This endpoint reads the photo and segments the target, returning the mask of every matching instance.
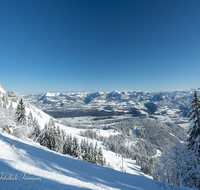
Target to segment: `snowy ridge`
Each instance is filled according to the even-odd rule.
[[[44,95],[47,96],[59,96],[60,95],[59,91],[58,93],[50,93],[48,92]]]
[[[1,84],[0,83],[0,97],[5,93],[7,92],[2,88]]]

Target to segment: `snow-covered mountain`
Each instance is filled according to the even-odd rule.
[[[131,134],[135,134],[137,138],[135,142],[138,142],[140,136],[143,140],[143,146],[151,148],[148,150],[139,150],[139,152],[143,151],[148,155],[152,156],[156,154],[156,149],[161,150],[165,148],[166,144],[176,139],[182,139],[186,137],[184,129],[189,126],[188,118],[183,117],[188,114],[189,106],[193,93],[193,89],[186,91],[158,92],[127,92],[123,91],[101,92],[68,93],[70,94],[60,93],[50,93],[26,96],[25,97],[28,102],[30,102],[47,113],[58,118],[66,125],[80,128],[88,128],[94,131],[95,128],[99,130],[100,135],[104,134],[105,130],[111,130],[119,132],[118,139],[124,133],[128,136]],[[104,139],[104,144],[117,153],[123,154],[127,154],[127,149],[125,143],[123,146],[119,142],[111,140],[109,142]],[[84,135],[88,137],[94,137],[91,131]],[[115,147],[120,146],[120,150]],[[91,116],[89,117],[80,117],[82,116]],[[73,124],[69,123],[73,120]]]
[[[104,129],[108,129],[105,125],[113,124],[108,128],[123,132],[123,127],[121,127],[119,123],[123,121],[124,122],[124,128],[129,127],[136,135],[141,137],[158,148],[162,150],[166,144],[176,138],[181,138],[185,136],[185,131],[182,129],[189,127],[188,118],[185,118],[189,109],[189,105],[193,94],[193,89],[185,91],[157,92],[126,92],[124,91],[100,92],[68,93],[69,94],[61,93],[50,93],[26,96],[25,97],[27,101],[51,115],[58,118],[63,118],[62,123],[69,125],[71,121],[69,117],[73,117],[77,116],[76,126],[82,126],[84,122],[82,120],[81,116],[93,116],[90,120],[96,121],[98,120],[103,122],[92,123],[91,121],[87,121],[85,125],[92,126],[104,126]],[[121,120],[116,116],[123,116]],[[124,117],[128,121],[124,121]]]
[[[155,141],[158,145],[152,144],[154,139],[151,132],[155,130],[164,143],[172,138],[178,138],[184,132],[180,127],[167,123],[162,123],[152,118],[136,118],[126,123],[117,122],[119,129],[113,127],[109,124],[99,128],[91,128],[98,137],[87,138],[85,134],[89,130],[78,128],[74,128],[64,125],[58,120],[38,109],[28,101],[34,102],[33,96],[26,97],[25,105],[27,118],[30,111],[42,130],[50,120],[54,120],[57,126],[80,141],[86,139],[90,143],[97,143],[100,148],[102,146],[103,154],[112,169],[85,162],[69,156],[54,152],[44,147],[30,139],[25,135],[27,128],[16,123],[14,115],[18,102],[12,101],[21,99],[21,97],[15,93],[4,93],[3,98],[0,98],[0,144],[1,148],[0,161],[0,188],[3,189],[156,189],[163,189],[163,184],[153,180],[152,177],[148,176],[141,172],[140,166],[136,165],[136,160],[127,158],[122,158],[119,153],[116,154],[113,150],[106,145],[106,139],[116,139],[113,143],[120,142],[120,150],[129,151],[126,148],[132,147],[136,151],[142,152],[142,155],[137,155],[143,159],[143,155],[152,155],[151,150],[157,154],[161,152],[156,150],[160,145],[156,138]],[[54,106],[56,106],[58,101],[68,102],[72,106],[72,101],[76,105],[89,106],[87,109],[91,107],[92,102],[97,108],[99,104],[107,103],[107,113],[111,109],[117,108],[116,101],[122,108],[125,101],[135,97],[135,103],[137,98],[149,98],[151,94],[151,99],[157,98],[154,102],[159,101],[156,94],[136,92],[135,93],[131,92],[99,92],[95,93],[83,93],[71,94],[49,93],[34,96],[39,99],[34,103],[38,106],[37,102],[44,104],[51,105],[51,102],[55,102]],[[140,111],[145,110],[145,106],[141,104],[137,104]],[[169,95],[162,94],[161,98],[166,100]],[[24,175],[31,180],[21,180]],[[122,138],[124,142],[123,147],[121,140],[116,138]],[[70,109],[76,110],[77,106]],[[172,187],[166,185],[166,189]],[[16,134],[15,136],[6,133]],[[159,135],[164,135],[164,139]],[[131,127],[130,122],[134,124]],[[183,189],[190,189],[188,188],[180,188]],[[109,140],[110,145],[113,146]]]
[[[69,93],[50,93],[33,95],[25,96],[24,98],[37,107],[56,118],[74,117],[87,116],[113,116],[118,115],[133,114],[134,116],[138,116],[155,114],[162,115],[167,114],[169,115],[175,113],[181,115],[181,114],[186,115],[188,111],[189,104],[193,93],[193,89],[185,91],[157,92],[136,92],[138,91],[130,92],[120,91],[104,92],[99,92]]]

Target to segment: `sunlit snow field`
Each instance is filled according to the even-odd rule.
[[[140,172],[139,168],[135,166],[135,164],[128,159],[124,159],[125,163],[126,172],[122,172],[89,163],[51,151],[46,148],[42,147],[36,143],[31,141],[27,142],[18,139],[8,134],[0,134],[0,147],[1,151],[0,158],[0,166],[1,170],[0,187],[1,190],[30,190],[28,189],[37,190],[73,189],[98,190],[104,190],[106,189],[111,190],[115,189],[134,190],[159,190],[163,189],[163,184],[149,178]],[[105,156],[111,158],[113,165],[121,161],[110,152],[104,152]],[[177,188],[166,185],[165,189],[175,189]],[[188,188],[179,188],[182,189],[190,189]],[[132,174],[128,173],[130,170]]]

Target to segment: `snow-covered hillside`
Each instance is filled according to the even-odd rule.
[[[2,87],[0,83],[0,96],[6,92]]]
[[[150,176],[146,175],[142,172],[135,159],[123,158],[121,153],[114,153],[112,150],[105,146],[105,142],[98,140],[105,138],[104,140],[118,135],[123,137],[125,149],[121,145],[117,148],[123,149],[127,151],[126,147],[136,146],[137,142],[141,148],[133,147],[137,154],[142,150],[142,155],[136,155],[142,158],[147,157],[145,162],[148,161],[147,153],[144,147],[152,148],[152,145],[144,141],[146,139],[138,139],[136,133],[137,131],[147,139],[148,135],[143,131],[149,131],[146,126],[156,125],[159,126],[159,123],[153,119],[139,120],[138,119],[134,120],[134,129],[128,128],[126,137],[125,131],[122,132],[111,129],[93,129],[93,132],[99,133],[99,138],[90,138],[84,137],[81,133],[87,132],[87,129],[73,128],[62,124],[59,120],[55,119],[29,103],[28,101],[24,101],[26,113],[27,121],[30,120],[30,112],[34,118],[35,126],[39,125],[41,130],[44,129],[48,122],[54,121],[56,125],[67,134],[77,138],[79,142],[84,139],[91,143],[96,144],[102,148],[104,158],[106,159],[107,164],[110,168],[97,165],[82,161],[68,155],[55,152],[50,150],[29,138],[27,134],[32,129],[29,124],[23,125],[16,123],[15,118],[16,109],[18,102],[14,101],[22,98],[20,96],[14,93],[5,93],[2,98],[0,97],[0,156],[0,189],[86,189],[154,189],[156,190],[163,189],[163,184],[153,180]],[[165,125],[160,126],[162,132],[166,135],[166,131],[180,133],[177,126]],[[118,96],[120,92],[109,94],[112,96]],[[50,95],[49,97],[55,97],[60,95],[55,93]],[[126,129],[127,123],[119,124]],[[155,153],[156,155],[156,147],[153,146]],[[104,93],[97,93],[96,95],[101,95]],[[134,136],[131,136],[130,132],[134,133]],[[170,189],[172,188],[166,185],[166,188]],[[176,136],[173,134],[169,137]],[[86,93],[84,97],[88,97]],[[105,126],[109,128],[109,125]]]
[[[42,147],[36,143],[31,141],[29,142],[21,140],[7,134],[0,134],[0,148],[1,152],[0,157],[0,189],[13,190],[45,190],[74,189],[83,189],[87,190],[91,189],[98,190],[116,190],[120,189],[127,190],[161,190],[164,188],[164,184],[148,178],[140,172],[138,170],[134,165],[131,166],[135,173],[131,174],[118,171],[108,168],[92,164],[64,155],[59,154]],[[165,189],[176,189],[176,187],[165,185]],[[178,188],[181,189],[191,189],[189,188]]]

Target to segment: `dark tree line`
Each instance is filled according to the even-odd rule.
[[[101,147],[98,148],[97,143],[94,145],[85,140],[83,140],[79,143],[78,139],[75,137],[70,136],[72,135],[66,135],[65,131],[60,129],[58,126],[56,128],[54,121],[51,119],[48,124],[45,124],[45,126],[43,130],[41,130],[39,136],[37,129],[33,130],[38,133],[36,135],[33,131],[32,137],[33,136],[37,136],[36,141],[40,143],[41,145],[46,147],[50,149],[51,150],[72,156],[73,156],[84,161],[86,161],[95,164],[102,165],[102,166],[106,165],[106,161],[103,156],[103,153]]]

